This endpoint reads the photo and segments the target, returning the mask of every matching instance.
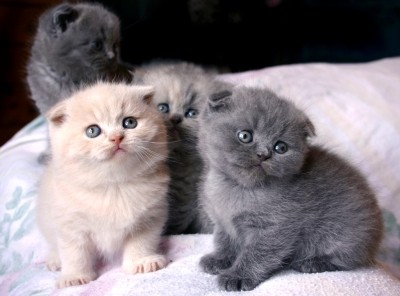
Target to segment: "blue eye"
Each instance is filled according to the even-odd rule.
[[[188,109],[185,114],[185,117],[188,118],[193,118],[197,116],[198,115],[198,111],[195,109]]]
[[[123,123],[122,124],[124,128],[131,129],[135,128],[137,125],[137,120],[133,117],[127,117],[123,119]]]
[[[287,152],[288,150],[288,146],[285,142],[279,141],[275,144],[274,149],[278,154],[283,154]]]
[[[90,138],[94,138],[100,135],[101,133],[101,128],[97,125],[93,125],[89,126],[86,130],[86,135]]]
[[[164,113],[169,113],[169,105],[166,103],[159,103],[157,107],[159,112]]]
[[[252,133],[249,131],[243,130],[245,131],[239,131],[237,134],[237,136],[240,142],[244,143],[248,143],[252,142],[253,138]]]

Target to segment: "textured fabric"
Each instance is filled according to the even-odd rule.
[[[400,283],[393,275],[400,277],[400,80],[400,58],[392,58],[369,63],[336,65],[332,64],[304,64],[275,67],[241,73],[221,75],[221,79],[240,84],[269,88],[293,101],[310,116],[317,130],[316,142],[344,157],[360,169],[376,192],[385,220],[385,237],[378,257],[385,266],[348,272],[328,272],[317,274],[303,274],[291,271],[277,274],[246,295],[399,295]],[[55,290],[55,280],[59,273],[48,272],[44,263],[46,245],[35,224],[34,211],[38,180],[43,169],[37,161],[41,152],[47,147],[45,119],[39,117],[23,129],[8,142],[0,148],[0,295],[145,295],[215,295],[232,294],[219,291],[215,277],[202,272],[197,264],[201,256],[212,250],[212,235],[185,235],[164,237],[162,246],[171,262],[167,268],[150,274],[128,275],[123,273],[117,261],[102,267],[98,279],[86,285],[59,290]]]

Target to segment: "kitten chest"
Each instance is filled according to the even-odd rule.
[[[204,204],[206,211],[213,221],[216,224],[222,228],[233,237],[237,237],[237,230],[232,220],[248,207],[237,198],[238,191],[242,191],[241,190],[226,183],[215,173],[211,171],[208,175],[205,181],[204,188],[205,193],[204,197],[205,199]]]
[[[167,206],[164,196],[157,191],[157,188],[136,186],[130,186],[120,187],[116,186],[114,187],[108,187],[104,190],[88,191],[69,197],[70,203],[69,213],[65,213],[65,206],[62,217],[66,217],[70,221],[66,223],[81,233],[86,233],[92,240],[99,250],[106,254],[111,254],[117,252],[123,245],[124,241],[128,235],[132,235],[144,225],[152,222],[151,219],[165,219]]]

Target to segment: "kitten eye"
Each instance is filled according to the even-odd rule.
[[[248,131],[244,131],[246,130],[242,131],[241,131],[237,133],[237,136],[240,142],[244,143],[248,143],[252,142],[253,138],[252,133]]]
[[[92,48],[98,51],[99,51],[103,48],[103,44],[101,40],[98,39],[98,40],[93,41],[91,44]]]
[[[94,138],[100,135],[101,133],[101,128],[97,125],[93,125],[89,126],[86,130],[86,135],[90,138]]]
[[[131,129],[135,128],[137,125],[137,120],[133,117],[127,117],[123,119],[123,123],[122,124],[124,128]]]
[[[188,118],[193,118],[197,116],[198,115],[198,111],[194,109],[188,109],[185,114],[185,117]]]
[[[159,105],[158,103],[157,109],[158,107],[158,111],[160,111],[162,113],[169,113],[169,105],[166,103],[160,103]]]
[[[277,153],[282,154],[286,153],[288,151],[288,147],[286,143],[281,141],[279,141],[275,144],[274,149]]]

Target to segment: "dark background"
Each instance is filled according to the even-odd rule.
[[[121,18],[122,47],[121,52],[123,61],[136,65],[156,58],[188,60],[206,66],[216,67],[222,72],[237,72],[284,64],[315,62],[334,62],[338,63],[363,62],[391,56],[400,56],[400,0],[139,0],[105,0],[101,2]],[[38,115],[29,97],[25,79],[25,66],[38,16],[49,6],[63,2],[54,0],[0,0],[0,146],[23,126]]]

